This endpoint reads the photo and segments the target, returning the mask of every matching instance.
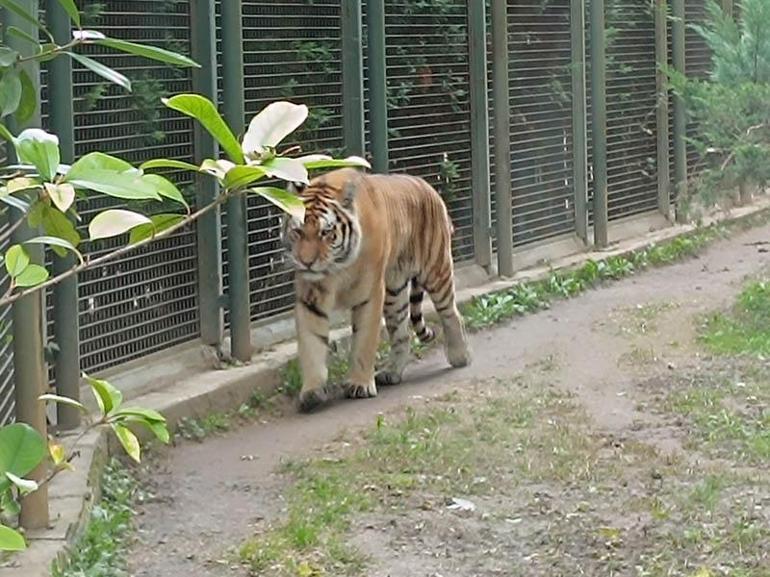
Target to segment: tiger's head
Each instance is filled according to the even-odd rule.
[[[307,185],[290,185],[289,189],[300,196],[305,204],[305,220],[285,215],[282,228],[282,239],[296,272],[308,281],[318,281],[351,265],[357,258],[361,242],[361,231],[357,216],[355,199],[357,190],[361,184],[362,175],[355,170],[340,169],[314,179]]]

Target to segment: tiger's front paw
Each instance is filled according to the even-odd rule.
[[[313,411],[322,405],[327,403],[330,399],[329,391],[324,387],[320,388],[304,390],[300,392],[298,406],[300,411],[304,413],[308,413]]]
[[[377,396],[377,389],[374,381],[368,384],[354,383],[350,382],[345,385],[345,393],[348,398],[357,399],[372,398]]]
[[[375,382],[378,387],[387,386],[392,386],[400,384],[402,381],[402,376],[396,372],[384,370],[379,372],[375,376]]]

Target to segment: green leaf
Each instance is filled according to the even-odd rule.
[[[53,402],[67,405],[72,406],[77,408],[85,413],[88,412],[85,406],[81,403],[74,399],[67,397],[54,394],[45,394],[38,397],[39,400],[44,401],[49,401]]]
[[[48,236],[61,239],[67,242],[74,247],[80,246],[81,238],[74,224],[66,215],[55,209],[43,204],[41,214],[41,225]],[[60,256],[66,256],[66,251],[65,247],[51,243],[53,250]],[[77,253],[80,259],[79,253]]]
[[[115,417],[136,417],[151,422],[159,422],[166,423],[166,418],[160,413],[152,409],[137,407],[126,407],[117,411],[112,415]]]
[[[21,274],[30,263],[30,259],[27,253],[22,246],[17,244],[10,247],[5,254],[5,265],[9,275],[14,278]]]
[[[243,151],[248,156],[260,156],[267,147],[274,148],[287,136],[297,129],[306,119],[308,115],[308,108],[304,105],[298,105],[288,102],[283,101],[271,103],[252,119],[243,140]]]
[[[14,68],[5,69],[5,71],[0,79],[0,119],[16,112],[20,104],[22,93],[22,83],[18,71]]]
[[[216,139],[233,162],[244,165],[245,160],[240,145],[212,102],[203,96],[195,94],[182,94],[161,100],[167,107],[198,120],[205,129]]]
[[[46,281],[49,276],[48,270],[42,266],[35,264],[29,264],[15,279],[16,286],[24,288],[25,287],[30,287],[38,285]]]
[[[54,249],[58,248],[63,250],[59,251],[54,251],[59,255],[66,255],[67,251],[70,251],[77,256],[81,263],[83,262],[83,257],[74,245],[66,239],[53,236],[38,236],[24,241],[24,244],[40,244],[49,246]]]
[[[80,14],[74,0],[57,0],[62,7],[67,13],[72,21],[77,27],[81,26]]]
[[[258,187],[256,188],[248,189],[248,192],[261,196],[275,205],[285,212],[301,220],[304,220],[305,210],[304,202],[296,195],[282,189],[274,187]]]
[[[36,491],[38,488],[38,484],[34,480],[26,479],[17,476],[10,472],[6,472],[5,475],[8,480],[15,486],[19,489],[20,494],[24,495]]]
[[[175,66],[200,68],[200,65],[193,60],[187,57],[174,52],[150,45],[144,44],[139,44],[112,38],[96,39],[94,43],[102,46],[106,46],[120,51],[158,61]]]
[[[145,224],[150,224],[153,222],[147,217],[138,213],[121,209],[110,209],[102,212],[95,216],[89,225],[89,236],[91,241],[118,236],[125,233],[138,226]]]
[[[155,186],[151,182],[143,180],[142,172],[121,159],[103,153],[95,152],[86,155],[73,164],[64,177],[64,181],[72,184],[76,187],[100,192],[109,196],[130,200],[159,200],[160,198]]]
[[[30,204],[24,200],[13,196],[9,193],[8,187],[0,187],[0,202],[1,202],[18,210],[23,213],[26,213],[30,208]]]
[[[113,418],[124,422],[141,424],[146,427],[155,435],[157,439],[164,443],[168,443],[170,438],[165,417],[156,411],[149,409],[132,407],[119,410],[113,414]]]
[[[145,182],[148,182],[155,187],[159,195],[183,205],[185,208],[189,208],[189,206],[178,188],[168,179],[160,175],[154,174],[147,174],[142,177]]]
[[[349,167],[371,168],[370,163],[363,158],[355,156],[351,156],[344,159],[336,159],[323,155],[314,155],[296,159],[303,163],[307,170],[329,169]]]
[[[193,171],[198,172],[199,168],[192,164],[181,161],[169,159],[155,159],[153,160],[147,161],[140,165],[140,169],[144,171],[157,168],[169,168]]]
[[[41,30],[45,31],[45,29],[36,17],[28,12],[25,8],[14,0],[0,0],[0,7],[3,7],[12,12],[24,20]]]
[[[161,214],[150,217],[151,223],[142,224],[130,230],[129,244],[133,245],[145,240],[151,238],[167,229],[172,227],[185,220],[185,216],[174,214]]]
[[[21,507],[11,491],[5,490],[0,496],[0,510],[2,510],[4,514],[11,516],[19,515]]]
[[[4,125],[0,123],[0,136],[10,143],[14,143],[15,139],[11,132]]]
[[[25,31],[15,26],[9,26],[6,33],[10,36],[14,36],[21,39],[25,40],[29,42],[35,46],[39,46],[39,41]]]
[[[308,183],[308,173],[304,164],[296,159],[275,157],[261,164],[261,166],[269,176],[275,177],[288,182],[304,183]]]
[[[16,111],[15,116],[18,123],[22,125],[27,123],[32,117],[36,109],[37,103],[37,93],[34,85],[26,70],[22,69],[19,72],[22,90],[20,103]]]
[[[86,68],[105,79],[126,89],[131,92],[131,82],[126,76],[84,55],[71,52],[67,52],[68,55]]]
[[[28,474],[39,465],[46,455],[46,443],[42,436],[30,426],[24,423],[16,423],[0,427],[0,474],[4,477],[7,472],[23,477]],[[4,478],[2,483],[8,483]]]
[[[83,378],[90,386],[103,415],[107,415],[122,404],[123,398],[122,393],[107,381],[90,377],[84,373]]]
[[[75,198],[75,191],[74,186],[70,183],[65,182],[57,184],[46,182],[44,185],[46,191],[53,204],[62,212],[66,212],[74,202]]]
[[[140,462],[141,454],[141,450],[139,442],[137,438],[132,431],[125,426],[119,423],[112,423],[112,428],[122,445],[127,454],[136,462]]]
[[[264,178],[266,175],[266,170],[259,166],[238,165],[228,170],[224,176],[223,183],[226,188],[231,189],[235,189],[245,187],[254,182]]]
[[[59,141],[57,137],[40,129],[30,128],[21,132],[15,140],[16,151],[20,162],[33,165],[44,180],[53,181],[57,174],[57,170],[60,163]]]
[[[0,525],[0,550],[5,551],[22,551],[26,549],[26,543],[21,533],[4,525]]]
[[[0,68],[4,68],[9,67],[14,65],[19,56],[18,52],[6,46],[0,46]]]

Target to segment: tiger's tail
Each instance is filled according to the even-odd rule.
[[[411,279],[410,296],[410,320],[414,331],[418,339],[423,343],[429,343],[435,338],[435,334],[433,330],[426,325],[422,312],[422,303],[424,295],[424,291],[418,283],[416,278]]]

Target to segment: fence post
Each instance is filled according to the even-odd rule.
[[[572,117],[573,145],[573,173],[575,216],[575,233],[584,243],[588,245],[588,212],[587,208],[588,196],[587,151],[587,110],[585,56],[585,0],[571,0],[571,19]]]
[[[381,173],[387,173],[389,166],[388,135],[387,102],[386,49],[385,18],[385,0],[368,0],[366,17],[367,27],[368,49],[369,96],[371,145],[372,149],[372,167],[374,172]]]
[[[594,193],[593,203],[594,213],[594,242],[597,247],[606,247],[608,243],[608,194],[607,149],[606,78],[606,65],[605,44],[606,40],[605,19],[605,0],[592,0],[590,7],[591,86],[592,118],[592,130]]]
[[[676,221],[681,223],[686,221],[687,217],[686,211],[681,209],[681,202],[687,198],[687,150],[686,139],[687,119],[684,99],[674,94],[674,121],[673,132],[674,166],[674,187],[677,203],[676,212]],[[686,74],[685,41],[685,33],[686,29],[684,0],[672,0],[672,52],[673,68],[682,75]]]
[[[247,236],[247,212],[245,195],[239,194],[229,198],[226,209],[229,286],[229,299],[231,350],[233,358],[242,362],[250,361],[252,351],[250,333],[250,304]],[[223,108],[225,118],[236,134],[244,133],[245,120],[243,57],[242,0],[228,0],[221,3],[222,39],[224,99]]]
[[[491,242],[490,170],[489,123],[489,104],[487,88],[487,48],[486,25],[486,2],[470,0],[468,6],[469,60],[471,148],[471,170],[473,205],[474,250],[476,263],[488,271],[490,271],[492,249]]]
[[[364,78],[362,32],[362,10],[360,0],[342,0],[342,59],[343,99],[342,103],[344,143],[348,154],[363,156],[365,147],[364,136]]]
[[[80,369],[78,279],[76,274],[55,285],[53,289],[54,338],[58,348],[54,365],[56,388],[58,393],[76,400],[80,399]],[[49,93],[57,95],[49,101],[49,119],[51,130],[58,136],[62,162],[69,165],[75,160],[73,95],[72,86],[72,60],[66,57],[60,57],[50,61],[48,81]],[[71,38],[71,23],[68,15],[58,2],[47,2],[46,15],[51,33],[59,44],[66,44]],[[77,408],[60,402],[57,406],[57,427],[62,430],[71,430],[80,426],[81,414]],[[54,256],[53,266],[55,274],[64,272],[76,265],[75,257],[69,253],[64,257]]]
[[[656,52],[656,86],[658,97],[658,103],[656,113],[657,157],[657,179],[658,209],[667,219],[671,219],[671,204],[669,162],[670,155],[669,146],[669,94],[667,77],[665,70],[668,59],[668,44],[667,35],[668,13],[668,0],[656,0],[655,22]]]
[[[40,291],[15,301],[12,306],[13,330],[14,378],[16,405],[16,420],[30,425],[46,438],[47,434],[45,405],[37,399],[45,392],[47,379],[43,350],[44,306],[44,291]],[[48,498],[46,485],[21,500],[20,524],[27,529],[45,528],[49,521]],[[38,31],[34,25],[11,11],[6,10],[4,21],[9,27],[14,26],[30,36],[35,37]],[[27,41],[15,35],[8,35],[6,43],[23,55],[30,55],[34,49]],[[25,67],[36,93],[40,95],[40,79],[38,62],[27,62]],[[12,236],[12,243],[18,244],[37,235],[26,224],[19,227]],[[43,250],[38,244],[25,247],[32,263],[44,265]],[[38,0],[18,0],[18,5],[28,14],[38,16]],[[39,98],[35,110],[27,125],[38,128],[41,124]],[[42,464],[26,477],[32,480],[41,481],[45,473],[45,465]],[[26,218],[12,210],[12,219]],[[14,130],[24,128],[13,125]]]
[[[201,336],[202,343],[220,352],[224,327],[221,297],[223,288],[222,273],[222,246],[221,211],[217,208],[200,218],[197,223],[198,286]],[[217,80],[215,0],[192,0],[190,4],[191,38],[191,57],[201,64],[201,68],[193,69],[192,75],[193,89],[216,103],[218,99]],[[206,158],[217,158],[218,148],[215,140],[199,123],[195,123],[193,144],[195,162],[199,164]],[[197,205],[201,207],[212,203],[220,193],[216,180],[196,174],[195,180]]]
[[[493,66],[492,76],[493,82],[495,174],[496,225],[497,239],[498,275],[509,278],[514,273],[513,252],[513,227],[511,163],[510,102],[509,72],[508,68],[509,60],[507,0],[492,0],[491,18],[492,22]]]
[[[734,0],[722,0],[722,7],[725,14],[731,16],[729,17],[734,17]]]

